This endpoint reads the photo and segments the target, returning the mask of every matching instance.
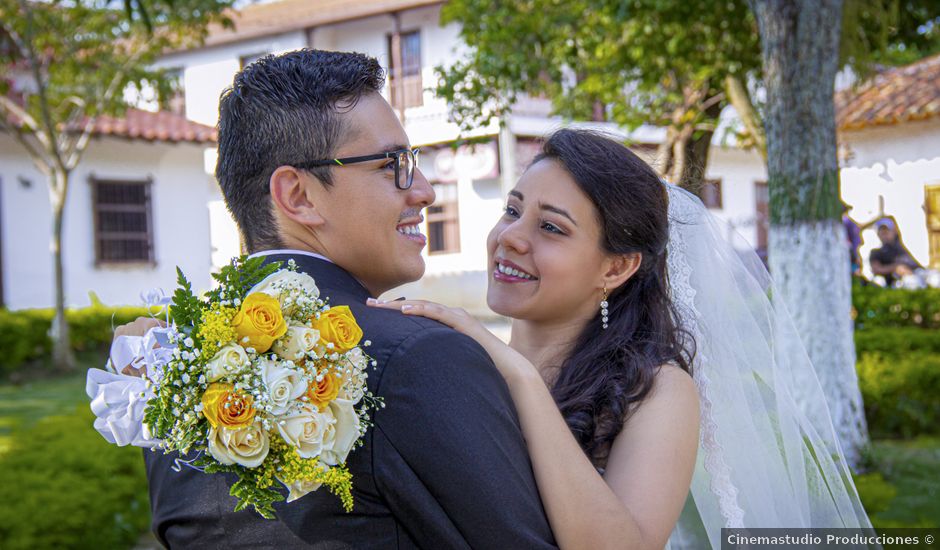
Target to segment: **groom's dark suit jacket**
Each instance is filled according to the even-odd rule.
[[[185,467],[178,473],[171,470],[172,457],[146,452],[154,531],[163,543],[174,548],[419,548],[536,549],[556,547],[541,504],[522,434],[508,390],[486,353],[473,340],[431,320],[364,305],[370,293],[349,274],[334,264],[307,256],[269,256],[270,261],[294,259],[300,269],[314,277],[321,293],[333,305],[349,305],[371,346],[363,349],[378,362],[369,372],[368,388],[385,399],[385,408],[376,412],[364,446],[351,452],[347,463],[354,476],[354,512],[345,514],[338,499],[323,488],[290,504],[276,505],[279,521],[265,520],[252,511],[232,512],[235,501],[228,493],[232,477],[203,474]]]

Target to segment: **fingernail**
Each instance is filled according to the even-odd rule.
[[[414,306],[410,305],[404,305],[401,307],[401,311],[404,312],[410,310]]]
[[[367,304],[373,304],[377,303],[377,300],[373,298],[369,297],[371,298],[367,298]]]

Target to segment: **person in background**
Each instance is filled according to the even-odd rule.
[[[869,258],[873,274],[884,276],[886,287],[893,287],[897,281],[906,276],[913,275],[916,269],[924,269],[913,257],[903,244],[896,222],[892,217],[885,217],[876,222],[877,234],[882,246],[871,251]]]
[[[861,234],[862,228],[848,214],[850,208],[847,204],[843,203],[843,209],[842,222],[846,232],[846,244],[849,250],[850,264],[850,271],[853,277],[862,277],[862,264],[859,249],[862,243]]]

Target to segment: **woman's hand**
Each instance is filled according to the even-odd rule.
[[[418,315],[438,321],[472,338],[479,343],[490,356],[503,378],[509,383],[523,375],[537,374],[535,367],[524,357],[510,347],[491,332],[479,321],[461,308],[455,308],[424,300],[406,300],[384,301],[368,298],[367,305],[374,307],[397,310],[407,315]]]

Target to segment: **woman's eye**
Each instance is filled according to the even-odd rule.
[[[513,206],[509,206],[507,205],[504,210],[505,214],[512,217],[518,217],[519,215],[518,211]]]
[[[549,232],[563,235],[564,233],[559,227],[549,222],[545,222],[542,224],[542,228]]]

